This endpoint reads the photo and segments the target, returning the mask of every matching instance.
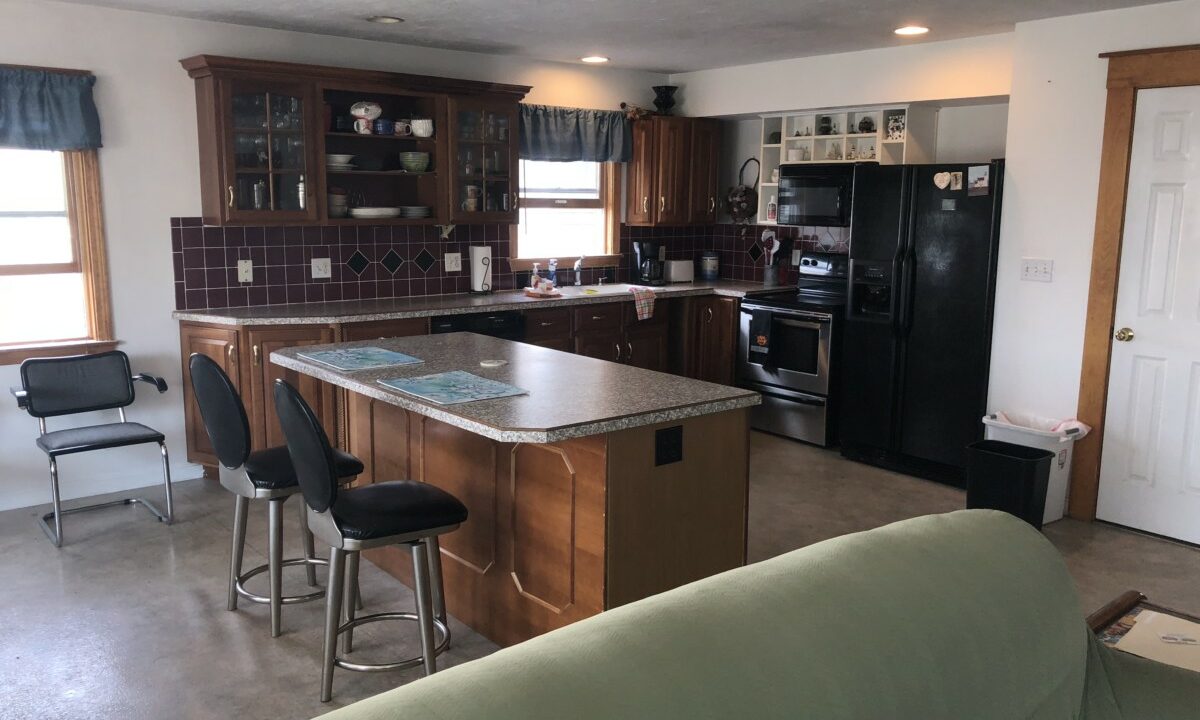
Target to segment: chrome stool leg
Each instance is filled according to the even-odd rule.
[[[173,523],[173,501],[171,480],[168,451],[165,442],[159,443],[161,453],[164,477],[164,488],[166,513],[164,522],[169,525]]]
[[[326,610],[322,658],[322,682],[320,698],[321,702],[327,702],[331,699],[337,640],[342,601],[345,551],[337,548],[332,548],[330,552],[329,569],[326,598]]]
[[[237,587],[239,579],[242,573],[242,567],[246,533],[246,524],[249,498],[239,495],[234,496],[235,503],[228,593],[227,600],[227,610],[234,612],[237,608],[238,596]]]
[[[283,567],[282,546],[282,509],[284,498],[274,498],[268,501],[269,540],[268,545],[268,565],[270,596],[271,637],[278,637],[281,633],[282,587],[282,571]]]
[[[61,505],[56,458],[50,457],[49,464],[53,510],[51,514],[54,522],[53,532],[47,524],[45,514],[41,519],[41,526],[56,547],[61,547],[63,540],[61,517]]]
[[[302,496],[299,503],[300,529],[303,545],[303,556],[308,562],[306,566],[306,573],[308,585],[314,588],[317,584],[315,563],[312,562],[316,556],[314,537],[308,525],[307,516],[307,506]]]
[[[429,571],[430,575],[433,609],[435,615],[442,623],[447,625],[447,638],[448,636],[448,626],[442,570],[439,539],[436,535],[426,539],[425,543],[428,550]]]
[[[347,558],[346,569],[345,596],[343,600],[344,612],[344,622],[348,624],[355,620],[356,612],[356,602],[358,594],[358,580],[360,552],[347,552]],[[341,632],[341,654],[350,654],[353,649],[353,625]]]
[[[417,609],[417,620],[420,632],[422,657],[426,677],[436,672],[436,648],[431,597],[429,563],[429,550],[424,541],[419,541],[411,545],[414,574],[414,587]]]

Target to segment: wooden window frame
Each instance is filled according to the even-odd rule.
[[[98,153],[95,149],[63,151],[67,214],[70,228],[73,256],[72,262],[34,265],[0,267],[0,276],[80,272],[83,278],[88,337],[0,345],[0,365],[18,364],[27,358],[100,352],[112,349],[118,344],[113,338],[111,295],[104,232]]]
[[[526,207],[567,208],[574,207],[601,208],[605,209],[605,254],[585,256],[583,266],[587,268],[615,267],[620,264],[619,242],[621,189],[619,166],[615,163],[605,162],[601,164],[600,200],[575,200],[533,199],[521,198],[520,202]],[[545,267],[550,257],[519,258],[519,227],[514,225],[510,231],[512,255],[509,259],[510,268],[514,271],[531,271],[535,262]],[[559,257],[560,262],[568,258]]]
[[[1138,90],[1146,89],[1200,85],[1200,45],[1192,45],[1100,54],[1108,60],[1107,97],[1102,143],[1099,185],[1077,417],[1092,427],[1092,432],[1075,445],[1072,465],[1068,513],[1073,518],[1090,521],[1095,519],[1099,488],[1105,419],[1128,184],[1128,179]]]

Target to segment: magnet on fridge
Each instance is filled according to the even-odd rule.
[[[951,190],[961,190],[963,186],[963,172],[951,172],[950,187]]]

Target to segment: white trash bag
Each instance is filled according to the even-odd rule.
[[[1075,419],[1057,420],[1016,413],[997,412],[983,417],[986,438],[1049,451],[1055,454],[1055,461],[1052,465],[1048,483],[1043,524],[1061,519],[1065,515],[1069,485],[1070,467],[1074,442],[1086,436],[1092,430],[1089,426]]]

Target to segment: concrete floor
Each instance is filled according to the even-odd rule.
[[[233,613],[224,610],[232,497],[213,482],[195,480],[176,483],[177,524],[167,529],[138,507],[120,508],[65,518],[66,547],[55,550],[33,522],[43,507],[0,512],[0,628],[0,686],[5,688],[0,718],[308,718],[418,678],[419,670],[374,674],[336,672],[333,703],[318,703],[321,602],[284,607],[284,636],[271,640],[266,606],[245,602]],[[754,432],[752,440],[749,559],[759,560],[822,540],[910,517],[962,508],[963,496],[959,490],[844,461],[836,454]],[[1046,527],[1046,535],[1062,551],[1079,589],[1083,613],[1091,610],[1127,589],[1139,589],[1161,604],[1200,614],[1200,551],[1104,525],[1065,520]],[[416,636],[409,624],[386,623],[358,630],[355,655],[365,661],[416,654]],[[361,582],[369,612],[411,608],[411,593],[400,583],[364,561]],[[454,647],[440,659],[443,667],[484,656],[497,648],[453,620]],[[245,567],[266,561],[265,505],[252,506]],[[285,531],[289,558],[298,554],[295,498]],[[303,571],[294,567],[285,571],[285,592],[303,590]],[[251,583],[264,593],[265,576]],[[155,488],[144,494],[157,500]]]

